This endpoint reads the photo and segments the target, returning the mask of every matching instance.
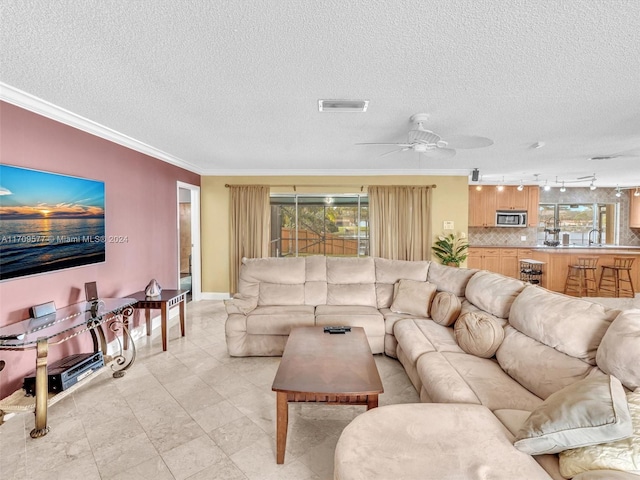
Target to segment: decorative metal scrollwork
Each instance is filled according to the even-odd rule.
[[[116,378],[123,377],[127,369],[134,363],[136,356],[136,349],[134,341],[129,332],[128,323],[129,319],[133,314],[134,310],[132,306],[127,306],[120,312],[109,322],[108,327],[114,334],[119,346],[119,353],[113,357],[113,363],[111,367],[114,371],[113,376]],[[123,344],[119,335],[120,330],[122,330],[122,338],[129,339]],[[124,347],[130,345],[130,350]],[[130,352],[126,356],[125,352]]]

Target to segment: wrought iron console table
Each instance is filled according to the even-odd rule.
[[[20,351],[36,349],[36,364],[35,397],[28,397],[22,388],[0,402],[0,419],[4,412],[35,410],[35,428],[30,432],[31,438],[38,438],[48,434],[47,413],[48,407],[71,392],[94,376],[95,374],[64,391],[57,394],[48,393],[47,357],[50,345],[58,345],[88,331],[92,336],[94,352],[102,351],[105,361],[105,368],[109,367],[114,371],[113,377],[122,377],[135,360],[135,345],[133,341],[125,343],[124,348],[119,333],[121,329],[123,339],[130,340],[128,325],[136,300],[132,298],[105,298],[90,302],[81,302],[58,310],[52,314],[37,318],[31,318],[0,328],[0,350]],[[105,334],[105,326],[115,334],[119,347],[119,352],[113,356],[107,355],[107,338]],[[127,347],[130,342],[131,350]]]

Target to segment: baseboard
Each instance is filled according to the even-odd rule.
[[[218,292],[202,292],[201,300],[221,300],[230,299],[231,295],[227,292],[228,293]]]

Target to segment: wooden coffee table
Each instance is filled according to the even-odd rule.
[[[277,393],[277,464],[284,463],[288,422],[288,402],[316,402],[334,405],[366,405],[368,410],[378,406],[378,395],[384,391],[378,371],[363,328],[359,327],[352,327],[350,332],[339,334],[324,333],[323,327],[299,327],[291,330],[283,355],[271,389]]]

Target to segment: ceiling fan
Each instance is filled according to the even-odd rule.
[[[640,156],[640,148],[632,149],[614,153],[605,155],[599,155],[590,157],[589,160],[611,160],[616,158],[627,157],[632,158]]]
[[[401,143],[358,143],[355,145],[393,145],[400,148],[382,154],[381,157],[392,153],[412,150],[432,158],[448,158],[453,157],[456,153],[456,149],[469,149],[486,147],[494,144],[491,139],[479,136],[457,135],[449,137],[445,140],[439,135],[423,127],[423,123],[428,120],[429,114],[422,113],[411,116],[410,119],[414,126],[408,133],[407,142]]]

